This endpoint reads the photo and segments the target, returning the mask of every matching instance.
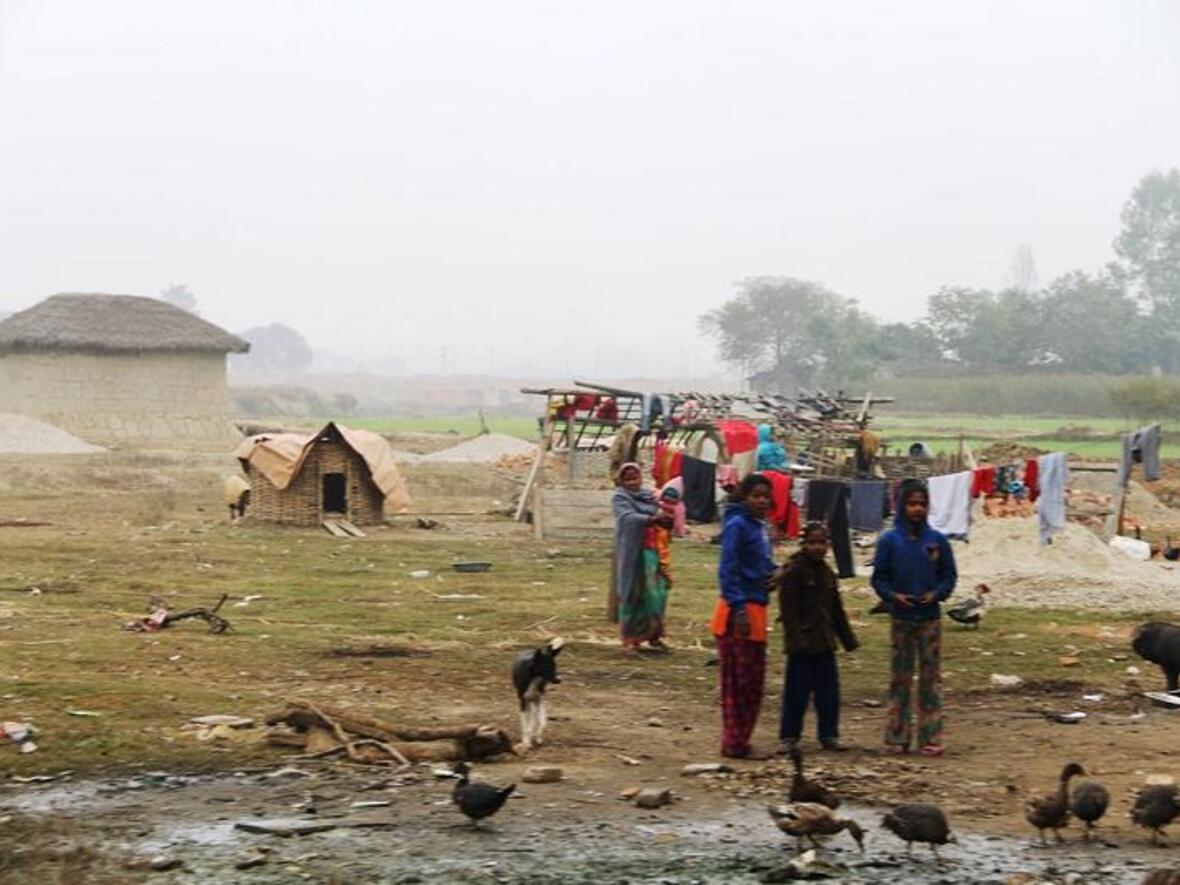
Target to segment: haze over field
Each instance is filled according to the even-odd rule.
[[[0,311],[18,310],[55,291],[154,292],[183,281],[198,295],[202,315],[235,331],[280,320],[302,331],[318,350],[404,359],[404,370],[513,374],[698,375],[716,370],[713,345],[697,336],[696,318],[732,294],[734,281],[755,274],[786,274],[820,281],[882,318],[915,319],[939,285],[1001,287],[1017,243],[1031,244],[1042,282],[1072,268],[1097,270],[1110,257],[1121,205],[1145,171],[1177,165],[1180,7],[1168,0],[1097,4],[1060,2],[790,4],[769,0],[732,4],[696,2],[162,3],[0,0]]]

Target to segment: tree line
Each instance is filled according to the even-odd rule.
[[[947,285],[928,298],[925,317],[913,323],[884,323],[863,310],[855,301],[814,282],[789,276],[751,277],[738,282],[736,296],[698,318],[701,331],[715,340],[721,359],[749,375],[787,391],[796,386],[861,386],[876,377],[891,377],[935,369],[941,372],[1024,372],[1038,369],[1132,375],[1152,371],[1180,373],[1180,169],[1147,173],[1137,184],[1122,210],[1120,231],[1112,246],[1116,257],[1095,273],[1074,269],[1039,287],[1030,248],[1018,248],[1006,287],[994,290]]]

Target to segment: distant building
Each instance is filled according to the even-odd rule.
[[[0,410],[31,415],[59,426],[93,443],[120,444],[209,442],[222,445],[235,434],[230,423],[226,379],[226,354],[247,352],[249,343],[194,315],[154,298],[127,295],[57,294],[0,322]]]

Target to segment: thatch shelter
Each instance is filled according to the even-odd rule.
[[[91,294],[57,294],[0,322],[0,410],[30,415],[62,427],[90,441],[103,443],[213,441],[223,442],[231,436],[226,378],[226,354],[247,352],[249,344],[213,324],[162,301],[142,296]]]
[[[250,483],[250,501],[246,516],[250,519],[298,525],[315,526],[333,518],[345,519],[355,525],[381,524],[387,509],[391,513],[405,509],[410,502],[404,481],[387,441],[378,434],[330,423],[318,432],[308,435],[287,433],[255,435],[242,442],[235,452]]]

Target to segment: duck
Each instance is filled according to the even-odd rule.
[[[882,818],[881,826],[893,833],[907,843],[907,857],[912,856],[912,844],[917,841],[929,844],[936,858],[940,860],[937,846],[958,841],[950,831],[948,820],[943,810],[936,805],[921,803],[899,805]]]
[[[1110,799],[1109,791],[1101,784],[1093,781],[1086,781],[1074,788],[1069,805],[1070,812],[1085,824],[1084,839],[1089,840],[1095,823],[1104,815],[1109,805]]]
[[[1152,845],[1159,845],[1158,837],[1162,834],[1162,828],[1175,820],[1180,813],[1180,797],[1177,786],[1173,784],[1165,785],[1147,785],[1138,792],[1130,813],[1130,817],[1134,823],[1152,830]]]
[[[789,749],[789,756],[794,766],[794,774],[788,796],[791,802],[806,803],[816,803],[834,810],[840,806],[840,799],[828,789],[818,782],[807,779],[803,773],[803,760],[802,753],[797,745],[792,744]]]
[[[1073,776],[1086,774],[1083,767],[1075,762],[1069,762],[1061,771],[1058,788],[1054,793],[1032,798],[1026,808],[1026,820],[1038,830],[1042,843],[1045,843],[1044,831],[1049,828],[1053,831],[1058,842],[1064,841],[1059,831],[1068,824],[1070,809],[1068,790],[1069,781]]]
[[[478,826],[480,821],[497,813],[515,789],[515,783],[502,788],[482,783],[473,783],[469,781],[470,766],[465,762],[458,762],[451,770],[458,779],[452,793],[452,799],[462,814],[470,820],[473,826]]]
[[[814,846],[819,847],[817,836],[831,836],[847,830],[856,842],[860,851],[864,851],[864,831],[856,821],[834,815],[831,809],[822,804],[806,802],[794,802],[789,804],[768,806],[768,813],[778,828],[787,835],[796,837],[798,851],[803,852],[803,841],[806,837]]]
[[[985,612],[985,595],[991,592],[987,585],[981,583],[975,587],[975,595],[946,609],[948,617],[965,627],[977,629]]]

